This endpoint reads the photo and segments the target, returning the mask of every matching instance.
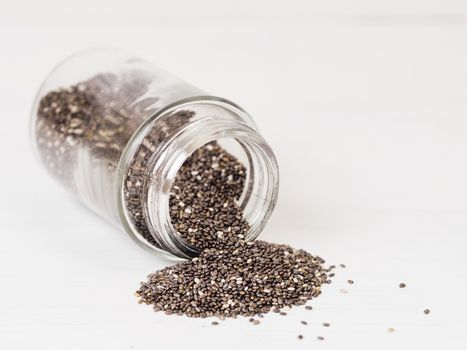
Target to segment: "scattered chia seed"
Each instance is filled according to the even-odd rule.
[[[250,227],[238,202],[244,190],[247,170],[245,166],[214,141],[196,150],[184,163],[177,173],[169,197],[169,212],[173,228],[187,244],[200,250],[199,257],[165,268],[150,275],[136,293],[140,303],[151,305],[156,311],[193,317],[235,317],[239,315],[263,318],[263,314],[272,311],[284,316],[288,313],[279,310],[287,306],[302,305],[321,294],[321,285],[331,283],[336,266],[323,267],[324,260],[305,251],[295,249],[287,245],[258,241],[250,242],[248,238]],[[78,188],[73,170],[77,165],[78,149],[83,147],[104,164],[107,171],[116,172],[124,148],[142,122],[155,111],[154,106],[158,98],[142,98],[150,88],[151,81],[141,72],[134,71],[123,80],[112,74],[99,74],[90,79],[65,88],[59,88],[44,95],[39,101],[35,131],[40,155],[50,172],[71,189]],[[141,143],[124,178],[124,202],[131,222],[144,239],[155,246],[159,246],[146,225],[146,215],[141,203],[141,195],[148,173],[146,165],[159,141],[192,118],[195,112],[185,110],[169,115],[170,123],[162,130],[152,130]],[[252,325],[260,325],[260,320],[249,318]],[[219,326],[219,321],[212,321],[210,325]],[[406,283],[400,283],[398,288],[406,288]],[[340,288],[340,293],[347,294],[348,290]],[[432,311],[425,309],[423,314],[428,315]],[[386,330],[392,334],[395,330],[391,327]],[[323,323],[323,327],[330,327],[330,323]],[[126,101],[139,101],[130,105]],[[347,284],[355,284],[349,278]],[[313,310],[307,304],[305,310]],[[317,340],[325,340],[321,335]]]

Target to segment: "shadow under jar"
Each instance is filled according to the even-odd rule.
[[[263,229],[275,206],[278,192],[278,167],[272,150],[260,134],[250,116],[237,105],[225,99],[212,96],[159,68],[120,50],[99,48],[83,51],[68,58],[52,71],[40,88],[32,112],[32,138],[39,158],[49,172],[70,191],[77,195],[87,206],[126,231],[134,240],[147,249],[180,258],[188,258],[198,255],[198,249],[186,243],[173,227],[170,216],[169,199],[176,174],[187,158],[196,150],[210,142],[216,141],[242,162],[246,169],[244,189],[237,203],[250,227],[245,239],[254,240]]]

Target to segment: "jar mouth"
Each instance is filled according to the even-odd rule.
[[[163,252],[172,257],[185,259],[197,256],[200,250],[187,244],[172,225],[169,202],[171,192],[177,173],[187,158],[195,151],[208,143],[215,141],[222,143],[226,140],[234,140],[243,154],[244,165],[247,169],[244,190],[237,203],[243,212],[244,219],[248,222],[250,228],[245,238],[247,240],[253,240],[261,233],[273,211],[277,201],[279,177],[277,161],[270,147],[261,135],[257,132],[256,127],[247,113],[229,101],[209,96],[205,96],[181,101],[150,119],[154,119],[180,112],[195,113],[196,117],[180,127],[168,138],[162,142],[154,152],[154,156],[147,168],[147,181],[143,191],[145,206],[145,218],[147,226],[158,247],[142,238],[128,220],[122,200],[121,202],[122,220],[129,233],[147,248]],[[129,144],[136,144],[143,141],[145,134],[158,126],[149,122]]]

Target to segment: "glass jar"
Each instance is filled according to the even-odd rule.
[[[172,225],[169,213],[169,197],[175,175],[184,162],[195,150],[212,141],[218,142],[245,165],[247,172],[244,190],[238,202],[250,227],[246,240],[254,240],[263,229],[275,206],[278,192],[278,167],[272,150],[260,134],[251,117],[241,108],[228,100],[210,95],[186,82],[151,64],[119,49],[90,49],[69,57],[51,72],[40,88],[33,107],[31,132],[36,153],[51,175],[77,196],[89,207],[127,232],[140,245],[150,250],[165,253],[172,257],[187,258],[195,256],[199,251],[183,241]]]

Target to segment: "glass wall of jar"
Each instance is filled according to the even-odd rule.
[[[278,167],[272,150],[260,134],[251,117],[241,108],[228,100],[210,95],[165,71],[124,51],[99,48],[78,53],[65,60],[52,71],[39,89],[32,113],[31,134],[37,155],[48,171],[68,190],[75,194],[89,207],[116,225],[123,228],[142,246],[152,251],[162,252],[174,257],[187,258],[197,254],[198,250],[183,241],[172,225],[169,213],[169,196],[177,172],[184,162],[195,150],[212,141],[218,142],[244,163],[247,173],[244,189],[238,203],[251,228],[246,239],[254,239],[262,231],[276,203],[278,191]]]

